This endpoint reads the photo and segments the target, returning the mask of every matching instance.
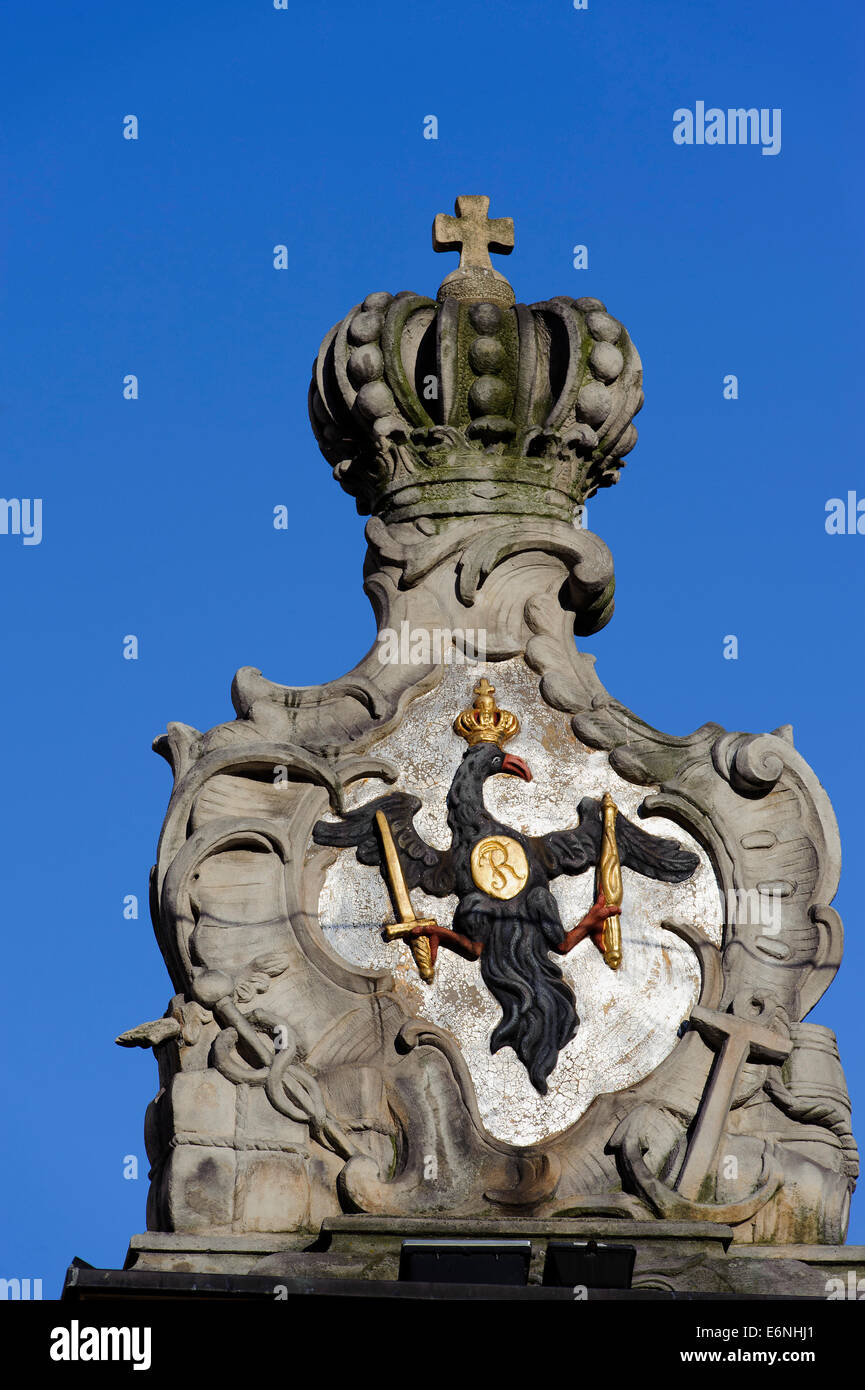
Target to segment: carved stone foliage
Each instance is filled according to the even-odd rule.
[[[803,1021],[839,969],[844,934],[832,904],[840,869],[838,833],[827,795],[794,747],[789,729],[754,735],[708,724],[682,739],[659,732],[611,697],[573,638],[598,631],[613,614],[612,556],[600,538],[571,524],[574,505],[616,479],[641,399],[638,356],[625,331],[597,301],[554,300],[530,307],[468,302],[444,295],[437,304],[411,295],[370,295],[323,343],[310,400],[315,430],[340,481],[369,512],[364,582],[381,629],[427,634],[421,654],[383,661],[378,641],[350,673],[311,689],[276,684],[249,667],[238,672],[231,691],[237,718],[206,733],[175,723],[154,745],[173,767],[174,786],[152,875],[151,914],[175,993],[164,1018],[129,1031],[119,1042],[155,1048],[161,1087],[147,1114],[147,1145],[153,1168],[148,1224],[155,1231],[246,1233],[314,1230],[338,1214],[564,1217],[587,1215],[714,1222],[730,1226],[741,1244],[843,1241],[857,1164],[846,1085],[831,1031]],[[453,1032],[429,1020],[393,970],[346,958],[331,946],[319,919],[323,888],[338,851],[312,843],[315,822],[342,814],[367,783],[379,793],[398,782],[403,769],[387,755],[389,734],[405,728],[423,739],[422,697],[437,689],[465,629],[485,632],[487,675],[519,663],[537,709],[560,713],[565,762],[588,758],[642,792],[638,813],[680,827],[715,879],[721,927],[673,914],[653,926],[656,940],[688,951],[699,995],[661,1062],[624,1089],[600,1094],[575,1118],[528,1144],[493,1135],[483,1122],[472,1072]],[[432,768],[427,783],[408,788],[422,799],[444,770]],[[574,822],[577,794],[560,814]]]

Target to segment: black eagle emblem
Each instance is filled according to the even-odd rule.
[[[418,797],[401,791],[384,795],[347,814],[339,823],[318,821],[312,837],[320,845],[355,847],[358,862],[385,870],[382,844],[375,820],[376,811],[384,812],[391,829],[408,889],[419,888],[433,897],[458,896],[452,929],[424,924],[417,932],[429,936],[433,960],[440,944],[469,959],[479,959],[482,978],[503,1011],[490,1040],[491,1053],[510,1045],[523,1063],[535,1088],[543,1095],[560,1051],[574,1038],[579,1024],[574,995],[551,952],[564,955],[588,935],[600,949],[605,919],[621,909],[605,905],[603,893],[578,925],[566,932],[549,885],[559,874],[578,875],[597,865],[602,836],[601,801],[584,797],[578,805],[578,825],[535,838],[496,821],[484,805],[483,786],[489,777],[502,773],[532,779],[527,764],[488,741],[468,748],[452,781],[447,800],[451,847],[442,851],[426,843],[412,822],[422,803]],[[700,862],[675,840],[652,836],[619,814],[615,827],[621,865],[650,878],[677,883],[689,879]],[[480,842],[505,838],[523,850],[517,872],[523,884],[509,884],[505,898],[480,889],[472,870],[472,851]],[[508,866],[495,858],[489,869],[508,878]]]

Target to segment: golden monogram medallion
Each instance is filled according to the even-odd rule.
[[[477,887],[495,899],[506,900],[514,897],[521,892],[527,882],[529,871],[527,857],[520,843],[507,835],[485,837],[473,846],[470,862],[473,881]]]

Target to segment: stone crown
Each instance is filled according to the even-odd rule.
[[[631,420],[643,404],[641,360],[625,329],[598,299],[558,297],[528,306],[514,303],[509,283],[490,267],[488,253],[466,249],[478,245],[477,227],[460,242],[460,218],[436,218],[433,246],[440,250],[462,245],[461,266],[444,280],[436,301],[410,292],[370,294],[327,334],[319,352],[310,389],[310,418],[319,446],[342,486],[356,499],[359,512],[379,515],[387,522],[493,513],[542,516],[572,522],[575,509],[601,487],[612,486],[638,434]],[[485,224],[498,231],[486,241],[490,250],[506,250],[508,218]],[[457,212],[470,210],[485,217],[487,198],[458,198]]]

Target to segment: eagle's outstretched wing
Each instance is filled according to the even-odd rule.
[[[699,863],[697,856],[682,847],[677,841],[649,834],[618,813],[615,825],[616,840],[621,864],[649,878],[678,883],[690,878]],[[602,837],[602,806],[599,800],[584,797],[578,805],[579,823],[577,827],[535,838],[532,842],[549,876],[553,877],[559,874],[578,874],[598,863]]]
[[[413,819],[422,806],[420,799],[407,793],[395,792],[381,797],[347,814],[338,822],[318,821],[313,829],[313,839],[317,844],[341,847],[356,846],[356,859],[363,864],[379,867],[385,876],[384,853],[375,820],[376,811],[383,811],[390,826],[408,889],[418,887],[431,895],[443,897],[452,894],[455,886],[450,850],[440,851],[423,840],[413,825]]]

